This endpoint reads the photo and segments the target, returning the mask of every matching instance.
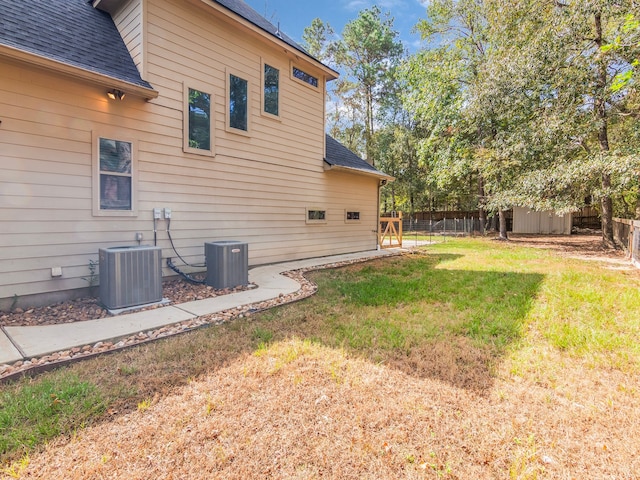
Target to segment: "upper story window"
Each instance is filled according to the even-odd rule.
[[[208,155],[213,155],[213,121],[212,117],[213,95],[208,92],[206,88],[194,88],[185,86],[184,113],[184,151],[192,153]]]
[[[276,116],[279,116],[279,70],[265,63],[263,73],[263,112]]]
[[[94,189],[93,212],[97,215],[136,215],[135,194],[135,154],[133,141],[120,139],[115,136],[101,136],[94,134],[94,158],[95,172],[93,181]]]
[[[293,77],[314,87],[318,88],[318,78],[313,76],[302,70],[294,66],[292,68],[292,73]]]
[[[248,112],[249,98],[248,81],[229,72],[228,79],[228,125],[230,128],[246,132],[248,131]]]

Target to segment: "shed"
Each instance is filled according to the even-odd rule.
[[[571,234],[572,224],[572,216],[570,213],[562,215],[558,215],[553,210],[541,211],[536,211],[522,207],[513,207],[513,225],[512,232],[524,234],[550,234],[567,235]]]

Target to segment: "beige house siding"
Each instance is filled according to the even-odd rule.
[[[144,62],[144,38],[143,34],[144,10],[146,0],[130,0],[112,16],[113,20],[121,35],[130,53],[133,60],[141,74],[141,78],[146,78],[145,73],[146,70]]]
[[[203,263],[204,241],[237,240],[249,243],[249,265],[366,250],[376,248],[378,178],[324,170],[324,73],[309,62],[274,47],[206,9],[183,2],[148,0],[144,8],[148,26],[145,40],[134,34],[130,49],[146,44],[146,77],[160,95],[149,102],[128,94],[123,101],[107,100],[104,88],[41,70],[0,60],[0,162],[3,170],[0,179],[0,309],[6,309],[12,298],[88,287],[89,262],[98,260],[98,248],[135,244],[136,232],[143,233],[143,244],[153,244],[153,207],[172,208],[171,234],[178,252],[191,263]],[[93,212],[93,134],[134,140],[137,151],[137,216],[95,216]],[[215,157],[183,152],[184,90],[191,83],[210,86],[213,97]],[[239,135],[226,130],[226,95],[227,67],[248,79],[250,91],[250,135]],[[263,60],[280,70],[280,114],[278,120],[262,114],[261,70]],[[317,90],[289,77],[292,62],[319,78],[321,86]],[[163,248],[163,257],[177,258],[168,240],[166,219],[157,223],[157,244]],[[327,223],[307,224],[306,208],[326,209]],[[360,211],[360,222],[345,222],[345,210]],[[124,18],[141,14],[142,3],[131,2],[126,7],[135,6]],[[62,267],[63,277],[51,277],[51,267]],[[165,267],[165,276],[174,273]]]

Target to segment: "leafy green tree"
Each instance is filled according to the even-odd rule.
[[[404,95],[405,106],[414,114],[425,135],[421,142],[420,155],[423,162],[430,164],[441,188],[454,188],[461,185],[468,189],[468,179],[475,179],[477,202],[483,224],[486,219],[483,207],[488,206],[498,212],[500,219],[500,238],[507,238],[505,210],[511,206],[496,201],[504,183],[511,178],[507,171],[508,161],[495,147],[498,136],[503,128],[490,96],[479,94],[487,83],[486,71],[493,46],[490,42],[490,26],[486,3],[474,0],[434,0],[428,5],[428,18],[417,25],[417,29],[430,45],[438,45],[417,53],[404,65],[403,74],[409,86]]]
[[[359,16],[345,26],[340,40],[333,43],[331,51],[334,52],[336,64],[346,75],[337,81],[336,93],[339,98],[352,112],[352,116],[357,123],[361,123],[364,128],[365,156],[373,164],[375,155],[373,145],[377,119],[386,100],[395,96],[395,70],[404,53],[403,44],[397,39],[398,34],[393,28],[393,19],[387,15],[383,16],[379,8],[375,6],[360,12]]]
[[[615,37],[611,43],[603,45],[602,52],[607,52],[611,49],[619,50],[625,57],[630,67],[617,73],[612,84],[612,90],[616,92],[626,87],[632,81],[638,67],[640,67],[640,21],[633,12],[626,15],[620,34]]]
[[[627,124],[626,117],[637,115],[630,85],[615,87],[620,72],[628,71],[632,66],[619,49],[606,48],[619,34],[633,3],[629,1],[551,2],[509,2],[493,0],[492,5],[502,33],[510,34],[510,47],[498,49],[497,58],[503,71],[507,70],[521,87],[504,96],[512,106],[503,110],[517,117],[520,112],[520,127],[504,138],[504,151],[519,161],[525,160],[518,183],[503,191],[503,197],[538,209],[552,206],[559,211],[576,210],[588,195],[599,202],[602,221],[603,241],[613,245],[613,212],[614,198],[622,199],[637,184],[638,162],[638,148],[614,132]]]
[[[333,63],[333,54],[332,43],[334,40],[335,32],[329,23],[325,23],[319,18],[315,18],[309,26],[304,29],[302,37],[304,48],[314,57],[324,63]]]
[[[637,8],[633,1],[552,2],[499,0],[432,0],[428,10],[428,18],[418,25],[419,32],[434,46],[413,56],[402,71],[410,87],[403,97],[425,132],[420,147],[421,158],[432,165],[440,187],[455,186],[458,180],[474,175],[478,177],[480,205],[499,212],[514,205],[565,212],[577,209],[589,196],[600,201],[604,241],[612,242],[612,216],[614,203],[629,210],[638,189],[637,96],[632,82],[620,83],[620,74],[631,70],[637,57],[632,33],[635,25],[629,22],[629,12]],[[501,220],[501,237],[507,237]],[[626,34],[624,42],[617,39]]]

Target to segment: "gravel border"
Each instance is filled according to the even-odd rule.
[[[244,318],[258,312],[278,306],[296,302],[312,296],[317,290],[317,285],[306,278],[305,274],[312,271],[342,267],[353,264],[366,262],[381,257],[373,256],[283,272],[282,274],[297,281],[302,287],[295,292],[287,295],[281,294],[273,299],[257,303],[244,305],[213,314],[208,314],[185,321],[142,332],[122,338],[116,338],[109,341],[100,341],[92,345],[86,345],[25,360],[18,361],[11,364],[0,364],[0,383],[7,383],[25,376],[33,376],[100,355],[113,353],[139,345],[160,339],[192,331],[201,328],[223,324],[237,318]],[[166,305],[176,305],[175,301]],[[398,253],[389,256],[402,255]]]

